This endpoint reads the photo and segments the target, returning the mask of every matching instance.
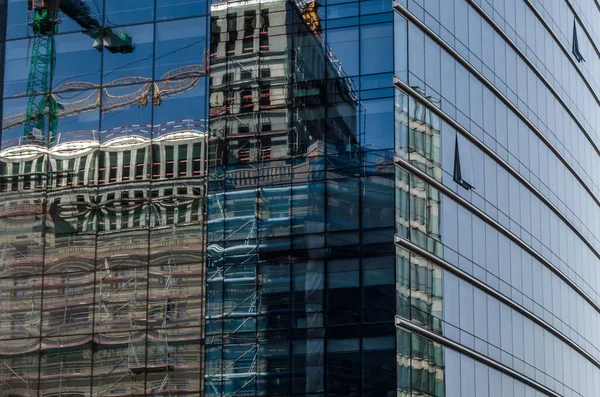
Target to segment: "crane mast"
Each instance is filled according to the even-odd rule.
[[[28,97],[28,102],[25,114],[24,127],[24,141],[29,142],[46,143],[46,117],[48,121],[47,133],[51,142],[56,136],[58,128],[58,113],[62,107],[51,93],[51,86],[56,64],[56,53],[54,36],[58,31],[60,20],[59,10],[72,19],[85,29],[83,33],[89,36],[94,40],[93,47],[102,52],[103,47],[113,53],[131,53],[134,48],[131,37],[125,34],[119,33],[112,29],[101,29],[101,22],[94,17],[88,6],[81,0],[28,0],[28,10],[33,13],[30,23],[33,33],[32,55],[26,93]]]

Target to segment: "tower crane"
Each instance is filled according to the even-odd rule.
[[[28,101],[24,121],[24,140],[37,142],[45,141],[46,117],[48,118],[48,134],[51,140],[56,136],[58,127],[58,114],[62,106],[50,92],[56,61],[56,55],[54,35],[58,32],[58,26],[60,22],[59,10],[72,19],[84,29],[83,33],[89,36],[94,40],[93,47],[99,51],[105,48],[112,53],[131,53],[134,49],[132,38],[128,35],[109,28],[102,29],[101,23],[92,13],[88,6],[81,0],[28,0],[28,10],[33,13],[29,23],[33,31],[32,55],[26,93],[28,97]]]

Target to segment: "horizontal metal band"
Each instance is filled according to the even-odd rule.
[[[506,43],[514,49],[547,87],[558,100],[565,109],[582,129],[587,136],[586,131],[568,106],[548,81],[527,56],[497,24],[474,0],[466,0],[492,27],[496,32],[502,36]],[[537,9],[533,6],[529,0],[523,0],[544,27],[548,33],[554,40],[570,62],[585,84],[598,104],[600,105],[600,99],[595,91],[584,75],[578,64],[574,61],[569,52],[564,46],[555,33],[544,19]]]
[[[502,166],[521,183],[524,185],[545,204],[583,241],[590,250],[600,259],[600,252],[596,248],[568,218],[544,195],[524,177],[495,152],[482,142],[469,131],[458,123],[448,115],[440,109],[431,105],[424,96],[405,83],[395,78],[394,83],[397,87],[405,91],[412,96],[421,100],[422,104],[449,124]]]
[[[409,332],[414,333],[436,342],[472,358],[512,377],[536,389],[541,392],[554,397],[561,397],[561,395],[530,378],[498,362],[473,350],[451,340],[444,336],[435,333],[419,326],[401,317],[396,316],[396,326]]]
[[[588,352],[553,326],[530,311],[514,301],[468,273],[444,260],[434,255],[406,239],[395,235],[395,243],[400,246],[421,256],[441,267],[445,270],[466,281],[493,297],[497,299],[529,319],[546,329],[554,335],[586,358],[597,367],[600,368],[600,362]]]
[[[479,217],[494,227],[522,248],[528,252],[539,261],[556,274],[589,303],[596,311],[600,313],[600,306],[566,275],[553,264],[509,230],[487,214],[450,189],[421,170],[415,167],[404,159],[396,158],[396,164],[423,180]]]

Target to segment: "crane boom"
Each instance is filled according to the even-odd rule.
[[[87,4],[80,0],[61,0],[60,5],[60,10],[67,16],[76,22],[80,26],[84,29],[88,30],[92,30],[99,29],[102,27],[100,22],[92,16],[92,13]]]
[[[50,90],[56,63],[56,53],[54,35],[58,32],[59,16],[59,10],[72,19],[85,29],[84,33],[94,39],[93,47],[100,51],[105,48],[114,53],[131,53],[134,48],[131,37],[111,29],[101,29],[101,24],[93,15],[88,6],[81,0],[28,0],[28,9],[33,12],[33,17],[30,23],[33,31],[33,42],[32,55],[26,93],[29,98],[25,114],[24,127],[24,136],[27,141],[43,142],[46,129],[46,117],[48,117],[48,134],[51,140],[56,136],[58,127],[58,114],[61,107],[52,94]]]
[[[73,20],[85,29],[83,33],[94,39],[94,46],[99,52],[104,47],[112,53],[129,53],[133,51],[133,47],[131,37],[125,34],[120,33],[114,29],[108,28],[101,31],[101,23],[93,16],[91,11],[87,4],[81,0],[60,0],[60,10],[67,16]]]

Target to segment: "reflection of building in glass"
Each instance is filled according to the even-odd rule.
[[[397,396],[401,397],[417,395],[430,397],[434,396],[439,397],[445,397],[444,364],[444,351],[441,345],[423,337],[415,333],[399,332],[397,341],[398,345],[398,354],[397,358],[398,372],[398,392]]]
[[[167,1],[64,0],[34,1],[0,2],[0,29],[2,35],[2,133],[0,137],[0,396],[43,396],[200,395],[203,383],[205,231],[204,212],[206,161],[206,2],[189,0],[184,8]]]
[[[201,349],[203,306],[203,210],[205,137],[202,125],[187,122],[164,130],[155,127],[155,137],[150,139],[143,128],[137,133],[106,132],[97,140],[73,140],[48,149],[33,145],[15,146],[0,152],[1,235],[0,322],[2,331],[0,355],[3,359],[0,375],[4,386],[18,394],[33,395],[35,390],[45,393],[79,393],[101,395],[200,390]]]
[[[358,105],[350,80],[343,75],[322,39],[310,31],[295,4],[279,1],[266,3],[256,1],[252,2],[223,2],[211,6],[211,23],[210,76],[212,81],[210,99],[211,133],[218,138],[216,160],[221,166],[291,158],[310,153],[317,156],[325,153],[324,145],[329,145],[334,152],[356,152],[356,114]],[[327,109],[320,106],[327,95],[332,95],[332,107]],[[326,111],[328,119],[327,141],[325,140],[322,122]]]
[[[442,269],[424,258],[399,245],[396,251],[396,278],[397,314],[433,331],[441,333],[443,317]],[[429,188],[427,184],[421,183],[410,174],[399,168],[396,171],[396,207],[397,235],[410,238],[418,247],[435,251],[443,248],[439,243],[440,217],[440,201],[437,192]],[[409,102],[408,97],[397,94],[396,119],[398,152],[414,166],[435,178],[441,178],[442,172],[440,165],[440,135],[439,118],[418,102]],[[417,335],[398,331],[397,362],[399,372],[398,385],[398,396],[409,396],[416,392],[423,396],[444,397],[444,373],[443,350],[441,346]]]
[[[358,14],[348,19],[344,6],[276,0],[206,2],[162,0],[82,0],[0,2],[1,61],[2,79],[2,133],[0,137],[0,332],[0,396],[103,395],[320,395],[389,397],[395,393],[393,144],[392,37],[391,9],[370,2],[352,5]]]
[[[396,180],[397,204],[396,208],[397,226],[397,233],[403,236],[410,236],[411,240],[421,247],[437,252],[442,252],[443,246],[439,244],[440,224],[440,203],[439,192],[421,181],[410,174],[397,169],[396,174]],[[441,153],[440,136],[440,120],[432,111],[415,101],[409,101],[407,96],[398,94],[397,99],[396,114],[397,140],[403,143],[399,151],[410,164],[435,179],[442,179],[442,170],[440,164]]]
[[[308,395],[325,392],[345,396],[365,389],[383,396],[393,392],[395,375],[393,327],[388,321],[393,311],[391,229],[382,230],[380,225],[392,217],[390,159],[379,153],[365,154],[359,144],[360,104],[351,84],[320,35],[311,5],[301,6],[285,1],[229,1],[211,5],[210,128],[207,255],[207,316],[206,395]],[[371,314],[366,308],[378,308]]]

